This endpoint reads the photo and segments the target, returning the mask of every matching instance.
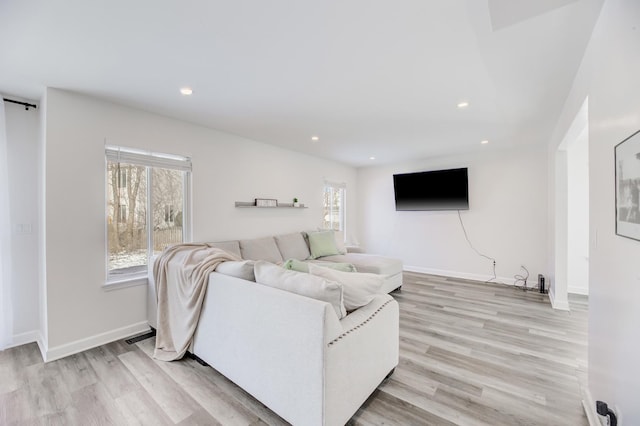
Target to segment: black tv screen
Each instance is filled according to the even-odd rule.
[[[468,177],[467,168],[454,169],[429,171],[393,175],[396,209],[398,211],[435,210],[469,210],[468,187]]]

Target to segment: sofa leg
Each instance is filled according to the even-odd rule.
[[[186,355],[198,362],[200,365],[205,366],[209,366],[206,362],[194,354],[190,352],[187,352]]]
[[[395,371],[395,366],[386,376],[384,380],[383,381],[388,379],[392,376]]]

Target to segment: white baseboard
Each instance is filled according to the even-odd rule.
[[[589,426],[603,426],[599,419],[600,418],[596,412],[595,403],[588,388],[582,390],[583,396],[582,405],[588,420]]]
[[[561,310],[569,311],[570,309],[568,301],[569,300],[559,301],[555,299],[555,295],[553,291],[553,289],[551,289],[548,294],[551,304],[554,309]]]
[[[144,332],[150,329],[147,321],[137,323],[79,340],[47,349],[43,357],[45,362],[49,362],[105,344],[128,337],[132,335]]]
[[[38,334],[37,343],[43,360],[47,359],[46,358],[46,352],[48,345],[48,343],[43,334],[39,332]]]
[[[421,267],[416,266],[404,265],[402,270],[409,272],[413,272],[434,275],[457,278],[477,281],[486,282],[494,277],[491,275],[485,275],[461,272]],[[498,277],[490,282],[495,282],[508,285],[514,285],[514,279],[505,277]]]
[[[569,286],[568,289],[568,293],[573,294],[584,295],[588,296],[589,293],[588,288],[580,287],[575,287]]]
[[[40,333],[36,330],[32,331],[26,332],[14,335],[12,339],[12,343],[6,348],[10,348],[19,346],[30,343],[37,342]]]

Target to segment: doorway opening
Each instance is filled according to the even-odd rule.
[[[555,285],[551,297],[554,308],[569,310],[568,294],[589,295],[589,139],[588,116],[588,97],[582,105],[558,149],[556,156],[556,216]]]

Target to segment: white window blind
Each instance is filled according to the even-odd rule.
[[[338,189],[346,189],[346,183],[342,182],[342,183],[327,181],[325,181],[324,184],[325,187],[332,187]]]
[[[155,167],[191,172],[192,168],[191,158],[182,156],[160,153],[156,153],[147,151],[111,146],[106,146],[105,150],[107,160],[118,163],[124,163]]]

